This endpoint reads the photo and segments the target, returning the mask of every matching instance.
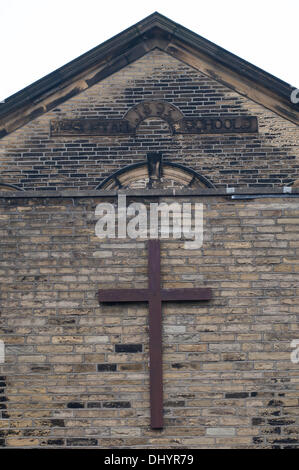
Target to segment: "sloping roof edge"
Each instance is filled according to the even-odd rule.
[[[0,106],[0,138],[8,134],[33,119],[52,109],[66,100],[141,57],[154,48],[158,47],[171,55],[195,68],[199,68],[205,73],[231,88],[293,122],[299,125],[299,104],[292,103],[291,96],[294,87],[231,53],[162,15],[156,12],[149,16],[110,39],[9,97]],[[87,74],[91,77],[86,80],[82,80],[82,76]]]

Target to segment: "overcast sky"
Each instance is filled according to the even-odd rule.
[[[1,20],[0,35],[1,52],[0,101],[4,99],[51,72],[149,15],[157,11],[211,41],[294,86],[299,88],[299,43],[298,39],[299,23],[299,0],[187,0],[183,1],[167,0],[121,0],[0,0],[0,16]]]

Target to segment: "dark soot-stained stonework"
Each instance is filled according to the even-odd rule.
[[[124,166],[145,160],[147,152],[160,151],[166,161],[178,162],[190,167],[209,179],[218,187],[229,186],[258,187],[288,184],[298,178],[298,167],[296,160],[298,145],[294,131],[296,126],[226,87],[159,50],[154,50],[139,60],[62,104],[57,108],[18,130],[0,141],[0,146],[4,151],[1,155],[1,177],[4,182],[14,184],[26,189],[94,189],[103,179]],[[229,115],[257,115],[259,126],[259,134],[220,134],[215,135],[173,134],[165,119],[151,118],[141,122],[135,135],[100,137],[76,136],[62,137],[50,136],[50,122],[56,119],[71,119],[96,118],[121,119],[136,104],[148,100],[164,100],[175,106],[188,118],[204,116],[219,117]]]

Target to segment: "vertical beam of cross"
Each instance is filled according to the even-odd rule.
[[[149,244],[148,261],[149,283],[149,310],[151,314],[149,316],[149,341],[150,363],[150,391],[151,413],[151,427],[157,429],[163,427],[163,391],[162,368],[162,310],[161,287],[160,258],[160,240],[152,240]]]

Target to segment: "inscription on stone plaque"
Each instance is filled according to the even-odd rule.
[[[51,136],[56,136],[88,135],[102,136],[109,135],[135,134],[135,127],[131,127],[129,121],[122,119],[103,119],[90,118],[86,119],[68,119],[57,121],[51,121]]]
[[[218,134],[229,133],[242,133],[257,132],[258,128],[257,123],[257,118],[253,116],[228,116],[224,117],[214,117],[190,118],[184,118],[173,125],[175,134],[207,134],[214,133]]]
[[[164,120],[169,123],[171,128],[175,122],[182,120],[184,116],[180,110],[170,103],[161,101],[154,100],[152,101],[145,101],[138,104],[130,109],[124,117],[124,119],[128,120],[132,126],[136,127],[145,119],[153,117],[157,117]]]
[[[184,116],[180,110],[170,103],[156,100],[142,102],[131,108],[122,119],[100,119],[96,118],[74,119],[67,119],[51,121],[50,130],[52,136],[70,136],[75,135],[98,136],[131,135],[135,134],[139,124],[146,119],[156,117],[166,121],[168,123],[173,134],[215,134],[238,133],[254,133],[258,132],[258,124],[257,117],[245,115],[237,116],[231,115],[216,117],[205,116],[188,118]]]

